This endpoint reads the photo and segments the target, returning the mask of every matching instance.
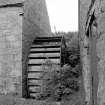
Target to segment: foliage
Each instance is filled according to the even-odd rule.
[[[66,59],[66,64],[62,67],[60,67],[52,62],[48,59],[42,67],[44,72],[41,78],[43,78],[43,84],[41,89],[41,93],[39,95],[38,99],[48,99],[49,97],[53,100],[58,101],[64,100],[71,96],[79,91],[80,86],[79,79],[81,75],[81,71],[80,58],[80,54],[78,41],[77,37],[71,37],[73,38],[68,41],[67,42],[67,47],[68,48],[64,49],[64,56]]]
[[[79,63],[80,65],[80,48],[78,36],[77,32],[76,35],[72,34],[70,35],[72,36],[69,40],[69,37],[68,37],[70,33],[66,36],[66,40],[67,48],[65,49],[66,57],[65,55],[66,61],[66,63],[72,66],[72,67],[76,67],[74,66],[77,65]]]

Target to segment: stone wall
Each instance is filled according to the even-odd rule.
[[[9,2],[5,0],[0,0],[0,94],[15,93],[19,93],[21,92],[20,88],[21,84],[22,66],[21,61],[22,53],[21,55],[22,49],[22,18],[21,13],[23,12],[22,5],[22,1],[16,2],[15,2],[12,0],[10,0],[14,2]],[[21,5],[19,7],[17,4],[17,3]],[[13,4],[13,7],[11,7],[11,4]]]
[[[83,67],[84,84],[85,94],[85,103],[87,103],[87,105],[104,105],[105,103],[105,65],[104,67],[105,63],[105,27],[105,1],[103,0],[93,0],[89,1],[85,0],[80,0],[80,31],[81,53],[81,59]]]
[[[105,2],[104,0],[100,0],[95,2],[97,2],[97,4],[95,10],[96,10],[95,17],[96,15],[97,29],[97,33],[96,48],[96,52],[98,61],[97,62],[97,67],[99,82],[98,86],[97,99],[99,105],[105,105]]]

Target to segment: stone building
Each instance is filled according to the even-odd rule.
[[[103,0],[80,0],[80,28],[79,26],[80,30],[81,54],[81,58],[83,70],[84,85],[85,95],[85,101],[86,105],[104,105],[105,103],[105,1]]]
[[[21,80],[20,78],[22,74],[21,72],[22,68],[21,60],[22,40],[22,23],[23,5],[23,0],[0,0],[0,93],[4,93],[6,94],[10,92],[12,93],[18,91],[20,87],[19,87],[15,85],[19,85],[21,84]],[[15,86],[17,89],[16,91]]]
[[[22,92],[22,65],[24,70],[26,66],[26,61],[28,52],[31,45],[31,43],[35,37],[40,35],[47,34],[51,32],[50,27],[50,25],[47,11],[46,4],[44,0],[4,0],[0,0],[0,94],[14,93],[18,93],[21,94]],[[23,61],[23,66],[22,63],[22,59]],[[23,51],[23,55],[22,53]]]

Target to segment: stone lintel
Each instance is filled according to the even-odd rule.
[[[25,5],[22,3],[15,3],[13,4],[8,4],[0,5],[0,8],[4,8],[13,7],[23,7]]]

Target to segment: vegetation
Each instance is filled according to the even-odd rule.
[[[66,59],[66,64],[62,67],[60,67],[52,62],[48,59],[43,66],[44,72],[41,78],[43,78],[43,84],[42,86],[40,96],[39,94],[38,99],[47,99],[51,98],[49,99],[56,101],[68,100],[69,98],[70,97],[78,92],[80,87],[80,79],[79,79],[81,75],[81,71],[80,58],[80,53],[79,49],[78,37],[73,36],[72,37],[73,33],[70,38],[73,38],[68,40],[68,37],[70,33],[68,33],[66,37],[67,38],[66,42],[67,40],[67,47],[68,48],[64,49],[64,53],[63,57],[67,58]]]

